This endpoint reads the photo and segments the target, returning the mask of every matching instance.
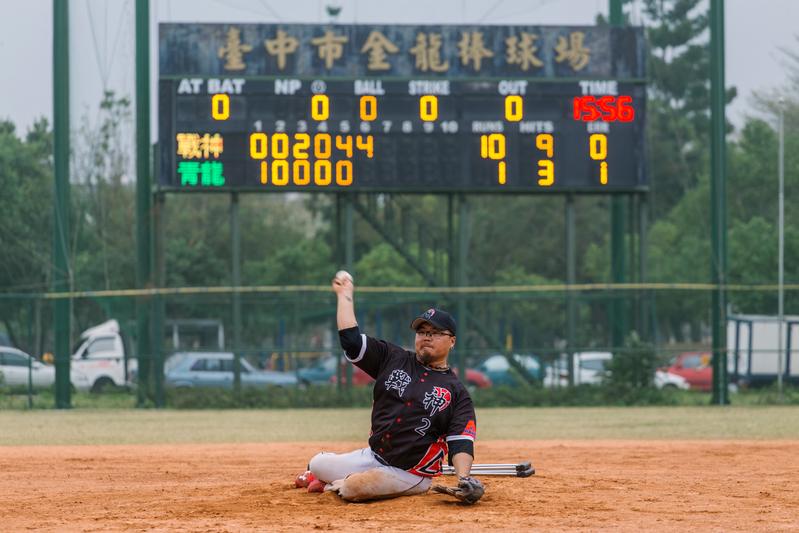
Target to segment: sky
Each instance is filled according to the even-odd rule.
[[[157,22],[330,22],[325,7],[331,5],[342,7],[337,23],[476,24],[518,24],[591,25],[598,13],[607,14],[609,0],[405,0],[392,2],[380,0],[150,0],[151,24],[152,104],[154,117],[157,111],[154,87],[157,81],[156,42]],[[71,108],[73,129],[81,116],[91,117],[105,89],[134,96],[134,0],[70,0]],[[729,119],[740,127],[745,116],[754,114],[751,95],[756,91],[765,91],[786,85],[781,48],[799,52],[799,0],[725,0],[726,83],[738,88],[739,96],[727,110]],[[0,23],[0,84],[0,119],[11,119],[21,134],[39,117],[47,117],[52,124],[52,0],[0,1],[6,5]],[[640,9],[633,7],[634,23]]]

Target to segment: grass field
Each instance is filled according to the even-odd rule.
[[[365,442],[369,428],[369,409],[241,410],[212,411],[115,409],[111,410],[68,410],[0,411],[0,445],[162,444],[179,443],[330,441]],[[799,406],[752,406],[748,407],[649,407],[617,408],[487,408],[478,410],[478,440],[594,439],[799,439]]]

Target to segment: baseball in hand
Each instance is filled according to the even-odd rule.
[[[336,279],[341,280],[348,280],[353,283],[353,279],[352,277],[348,272],[344,270],[339,270],[341,271],[336,272],[335,277]]]

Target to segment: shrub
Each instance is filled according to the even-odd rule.
[[[313,408],[336,407],[369,407],[372,401],[372,387],[354,387],[349,390],[343,388],[340,394],[335,386],[311,386],[292,388],[271,387],[263,388],[243,387],[238,395],[233,389],[209,388],[188,388],[166,389],[167,405],[174,408],[201,409],[246,408]]]
[[[634,330],[626,339],[624,349],[615,354],[607,365],[608,374],[606,380],[608,384],[621,390],[644,388],[652,386],[655,372],[658,364],[654,348],[651,344],[642,341]]]

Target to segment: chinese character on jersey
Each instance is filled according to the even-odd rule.
[[[535,55],[538,49],[535,45],[535,41],[538,37],[537,35],[525,32],[520,32],[521,39],[514,35],[505,39],[506,47],[506,59],[508,64],[517,64],[522,71],[527,71],[531,66],[538,67],[543,67],[543,62]]]
[[[246,65],[243,60],[244,54],[252,51],[252,46],[241,42],[241,31],[237,28],[233,27],[228,30],[226,41],[226,45],[218,49],[218,56],[220,59],[225,58],[226,62],[224,68],[227,70],[237,71],[246,69]]]
[[[267,53],[272,56],[277,58],[277,65],[279,70],[285,69],[287,55],[292,54],[296,51],[299,45],[299,40],[282,30],[277,30],[275,39],[265,40],[264,43]]]
[[[370,33],[361,50],[361,53],[369,52],[367,70],[389,70],[392,66],[386,61],[388,53],[395,54],[400,51],[398,47],[380,32],[375,30]]]
[[[562,36],[558,37],[558,42],[555,48],[557,55],[554,61],[561,63],[567,60],[574,71],[578,71],[584,68],[588,63],[590,59],[590,48],[584,47],[583,43],[585,35],[584,32],[571,32],[568,40]]]
[[[483,58],[490,58],[494,56],[493,52],[485,48],[483,40],[483,32],[474,31],[472,32],[462,32],[461,39],[458,44],[459,54],[462,66],[467,66],[471,62],[475,71],[480,71]]]
[[[434,386],[434,387],[432,392],[425,393],[423,404],[426,409],[431,409],[430,415],[432,416],[439,412],[440,412],[447,408],[451,401],[451,394],[449,390],[442,387]]]
[[[415,57],[415,68],[421,71],[446,72],[449,68],[449,61],[441,61],[441,54],[442,38],[440,34],[419,32],[416,38],[416,45],[409,50],[410,54]]]
[[[400,369],[393,370],[388,379],[384,382],[387,391],[394,389],[398,391],[398,395],[401,397],[405,389],[412,379],[406,372]]]
[[[311,43],[318,48],[318,57],[324,60],[327,69],[332,68],[334,61],[341,58],[343,53],[343,44],[348,43],[348,37],[344,35],[335,35],[333,31],[327,30],[323,36],[311,39]]]

